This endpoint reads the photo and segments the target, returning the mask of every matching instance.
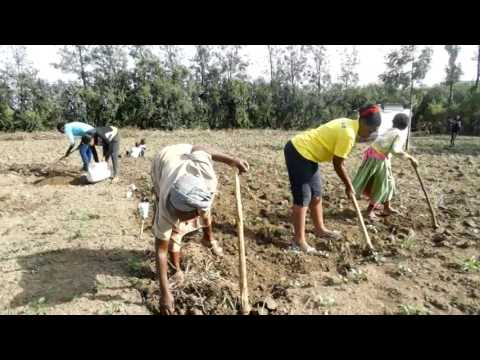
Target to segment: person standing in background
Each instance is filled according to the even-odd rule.
[[[450,144],[451,146],[455,146],[455,141],[457,136],[461,129],[462,125],[462,123],[460,115],[457,115],[455,119],[456,120],[451,120],[451,129],[450,127],[451,133],[451,140]]]

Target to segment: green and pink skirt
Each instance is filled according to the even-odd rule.
[[[362,164],[357,173],[352,183],[357,195],[361,197],[363,193],[367,198],[372,206],[377,206],[391,200],[395,192],[395,183],[391,167],[391,161],[383,154],[370,147],[364,152]]]

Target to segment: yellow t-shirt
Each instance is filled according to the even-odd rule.
[[[346,118],[339,118],[322,125],[315,129],[308,130],[295,136],[292,140],[294,147],[302,156],[311,161],[319,163],[332,161],[334,156],[345,158],[349,155],[355,142],[359,127],[359,121]]]

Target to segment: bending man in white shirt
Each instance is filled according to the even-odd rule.
[[[180,267],[180,255],[181,241],[184,235],[203,227],[203,244],[212,249],[215,254],[219,256],[223,255],[222,250],[218,243],[213,237],[210,212],[217,186],[217,180],[213,167],[212,161],[218,161],[239,169],[240,173],[246,172],[250,166],[246,161],[220,153],[202,146],[194,146],[187,144],[179,144],[165,147],[156,156],[153,162],[151,173],[155,196],[155,214],[152,228],[155,238],[156,267],[161,293],[160,306],[163,313],[171,315],[174,311],[174,299],[169,288],[167,275],[168,267],[167,258],[169,250],[176,270],[175,276],[179,282],[184,277]]]

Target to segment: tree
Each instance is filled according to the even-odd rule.
[[[283,59],[281,58],[277,65],[277,70],[282,77],[290,86],[294,94],[297,86],[303,83],[304,77],[306,73],[307,59],[307,52],[308,48],[303,45],[289,45],[281,52]]]
[[[228,82],[233,79],[247,79],[246,70],[249,64],[248,62],[241,53],[243,46],[241,45],[221,45],[215,54],[219,62],[221,75],[222,73]]]
[[[283,72],[282,68],[283,58],[285,55],[285,50],[278,45],[267,45],[268,56],[268,60],[270,71],[270,78],[269,89],[266,89],[261,83],[254,84],[254,97],[261,103],[251,106],[260,110],[264,113],[260,116],[258,112],[253,112],[255,119],[263,119],[259,122],[274,128],[278,127],[278,116],[276,116],[277,110],[279,107],[281,99],[280,92],[282,73]]]
[[[12,46],[8,48],[10,55],[0,76],[0,129],[10,131],[18,129],[28,131],[40,130],[52,127],[58,119],[60,115],[60,107],[58,106],[55,88],[37,77],[38,72],[29,60],[27,54],[27,50],[25,46]]]
[[[258,79],[252,84],[250,102],[248,108],[249,119],[253,127],[270,128],[276,127],[272,120],[275,115],[275,111],[272,94],[272,83],[267,83],[262,79]]]
[[[474,88],[475,90],[475,92],[478,88],[480,77],[480,45],[478,45],[477,58],[476,57],[477,65],[477,74]]]
[[[330,82],[330,75],[327,70],[327,66],[326,49],[324,45],[312,45],[308,46],[308,51],[312,54],[314,66],[312,71],[309,74],[311,83],[313,83],[316,88],[318,94],[320,94],[325,83]]]
[[[127,66],[127,54],[124,46],[116,45],[100,45],[94,47],[91,54],[91,59],[94,66],[94,71],[97,77],[101,77],[105,79],[111,80],[115,78],[120,71],[124,71]]]
[[[162,55],[162,64],[173,77],[177,69],[180,65],[183,57],[182,51],[180,47],[176,45],[160,45],[160,51]]]
[[[155,56],[152,51],[151,46],[147,45],[131,45],[129,48],[128,54],[138,63],[138,62],[143,61],[147,59],[151,59],[155,57]]]
[[[28,110],[31,105],[31,89],[38,73],[34,68],[27,56],[27,51],[25,46],[10,46],[8,49],[10,54],[9,58],[6,62],[5,67],[2,71],[2,76],[12,91],[11,105],[14,110],[21,112]]]
[[[77,75],[74,81],[51,83],[41,80],[28,58],[25,47],[0,47],[0,51],[8,51],[8,56],[2,56],[8,61],[0,66],[0,131],[51,129],[60,118],[67,122],[85,118],[93,125],[111,124],[119,126],[132,126],[170,130],[184,127],[237,128],[270,128],[301,129],[318,125],[333,118],[347,116],[364,104],[375,102],[398,102],[406,106],[416,100],[414,121],[432,124],[436,132],[445,131],[444,118],[450,113],[461,113],[464,117],[464,132],[470,134],[480,131],[480,93],[471,91],[473,83],[457,81],[450,95],[447,86],[421,87],[417,85],[425,76],[429,67],[431,52],[428,48],[411,45],[396,48],[385,60],[390,64],[384,74],[384,83],[357,86],[358,76],[356,69],[358,59],[354,49],[346,49],[343,64],[342,81],[332,84],[328,82],[327,54],[323,45],[299,46],[267,46],[270,69],[270,81],[261,79],[249,80],[246,75],[247,62],[242,53],[242,46],[231,45],[221,47],[197,45],[190,69],[181,64],[175,46],[161,51],[157,45],[116,46],[112,45],[90,46],[61,46],[58,68]],[[131,61],[133,67],[126,67],[127,59]],[[451,108],[446,107],[450,100]]]
[[[191,90],[192,102],[195,109],[197,125],[202,126],[208,125],[211,128],[215,128],[219,122],[219,113],[221,112],[220,97],[220,73],[216,60],[218,56],[213,46],[207,45],[196,45],[194,57],[191,59],[192,63],[191,67],[193,79]]]
[[[399,50],[394,50],[387,55],[387,70],[379,76],[385,85],[390,94],[399,88],[404,91],[409,84],[410,86],[410,110],[413,115],[413,89],[416,81],[420,81],[424,79],[430,67],[433,51],[430,47],[426,47],[421,50],[417,57],[418,49],[418,45],[402,45]],[[410,125],[408,128],[408,135],[406,145],[408,151],[410,136]]]
[[[268,55],[269,64],[270,70],[270,85],[272,86],[274,81],[276,81],[276,75],[277,77],[276,71],[276,67],[275,67],[278,62],[279,53],[279,49],[278,45],[267,45]]]
[[[158,74],[163,73],[163,68],[161,71],[161,65],[159,57],[153,53],[151,46],[145,45],[134,45],[130,47],[129,52],[130,57],[134,60],[135,66],[132,73],[133,83],[134,87],[142,86],[149,82],[154,80]]]
[[[387,68],[385,72],[379,75],[380,80],[383,82],[389,92],[394,92],[397,90],[403,90],[414,85],[414,83],[423,80],[429,70],[433,51],[430,47],[423,48],[417,57],[418,49],[418,45],[402,45],[400,49],[396,49],[387,54],[385,63]]]
[[[66,45],[59,50],[59,54],[61,58],[59,63],[52,64],[55,68],[60,70],[66,73],[72,73],[76,75],[81,79],[84,90],[88,89],[89,83],[89,79],[91,75],[87,68],[91,65],[92,57],[92,51],[91,46],[87,45]]]
[[[358,55],[358,51],[356,46],[351,46],[350,52],[346,47],[342,53],[341,72],[339,78],[340,82],[345,90],[346,89],[352,87],[357,86],[359,80],[359,76],[356,68],[359,64]]]
[[[424,79],[430,67],[433,51],[430,47],[422,48],[418,55],[418,45],[402,45],[400,49],[396,49],[386,55],[386,62],[387,70],[379,76],[386,88],[389,95],[395,94],[398,90],[403,91],[410,85],[410,108],[413,114],[414,105],[413,107],[414,84]],[[408,150],[410,136],[407,136],[406,146]],[[409,128],[410,135],[410,127]]]
[[[200,80],[200,84],[204,90],[205,89],[208,75],[211,70],[214,55],[212,47],[209,45],[195,45],[196,52],[192,60],[192,65],[191,67],[198,82]]]
[[[93,68],[94,84],[88,91],[85,96],[89,106],[89,118],[93,120],[96,125],[118,124],[118,111],[122,104],[126,99],[126,94],[128,90],[127,57],[126,47],[122,45],[100,45],[93,47],[91,55]]]
[[[61,62],[52,64],[56,69],[60,69],[62,72],[75,74],[81,81],[83,91],[67,92],[62,96],[69,94],[74,98],[64,100],[66,104],[75,104],[75,110],[65,110],[67,118],[71,119],[88,121],[90,114],[90,108],[87,99],[92,78],[92,55],[93,47],[89,45],[66,45],[59,49],[60,61]],[[74,113],[76,117],[71,117]]]
[[[460,64],[456,63],[460,49],[460,45],[446,45],[445,48],[449,56],[448,66],[446,68],[446,76],[445,83],[449,88],[448,107],[452,106],[451,105],[453,92],[453,87],[455,83],[459,81],[460,77],[463,73]]]
[[[12,92],[2,75],[0,78],[0,131],[15,131],[15,125],[13,121],[13,110],[11,106]]]
[[[216,49],[215,56],[218,61],[218,69],[214,69],[211,74],[213,79],[209,87],[209,103],[213,105],[212,114],[215,121],[215,126],[225,128],[230,128],[235,127],[239,124],[248,124],[248,114],[247,110],[249,93],[245,81],[247,77],[246,71],[248,62],[241,52],[244,46],[239,45],[222,45]]]
[[[275,92],[275,98],[277,118],[279,120],[282,127],[287,128],[294,126],[299,126],[305,119],[301,118],[304,98],[300,94],[300,87],[303,83],[305,78],[307,67],[307,47],[303,45],[289,45],[284,48],[279,48],[279,55],[277,59],[277,66],[276,75],[278,82],[278,88]]]

